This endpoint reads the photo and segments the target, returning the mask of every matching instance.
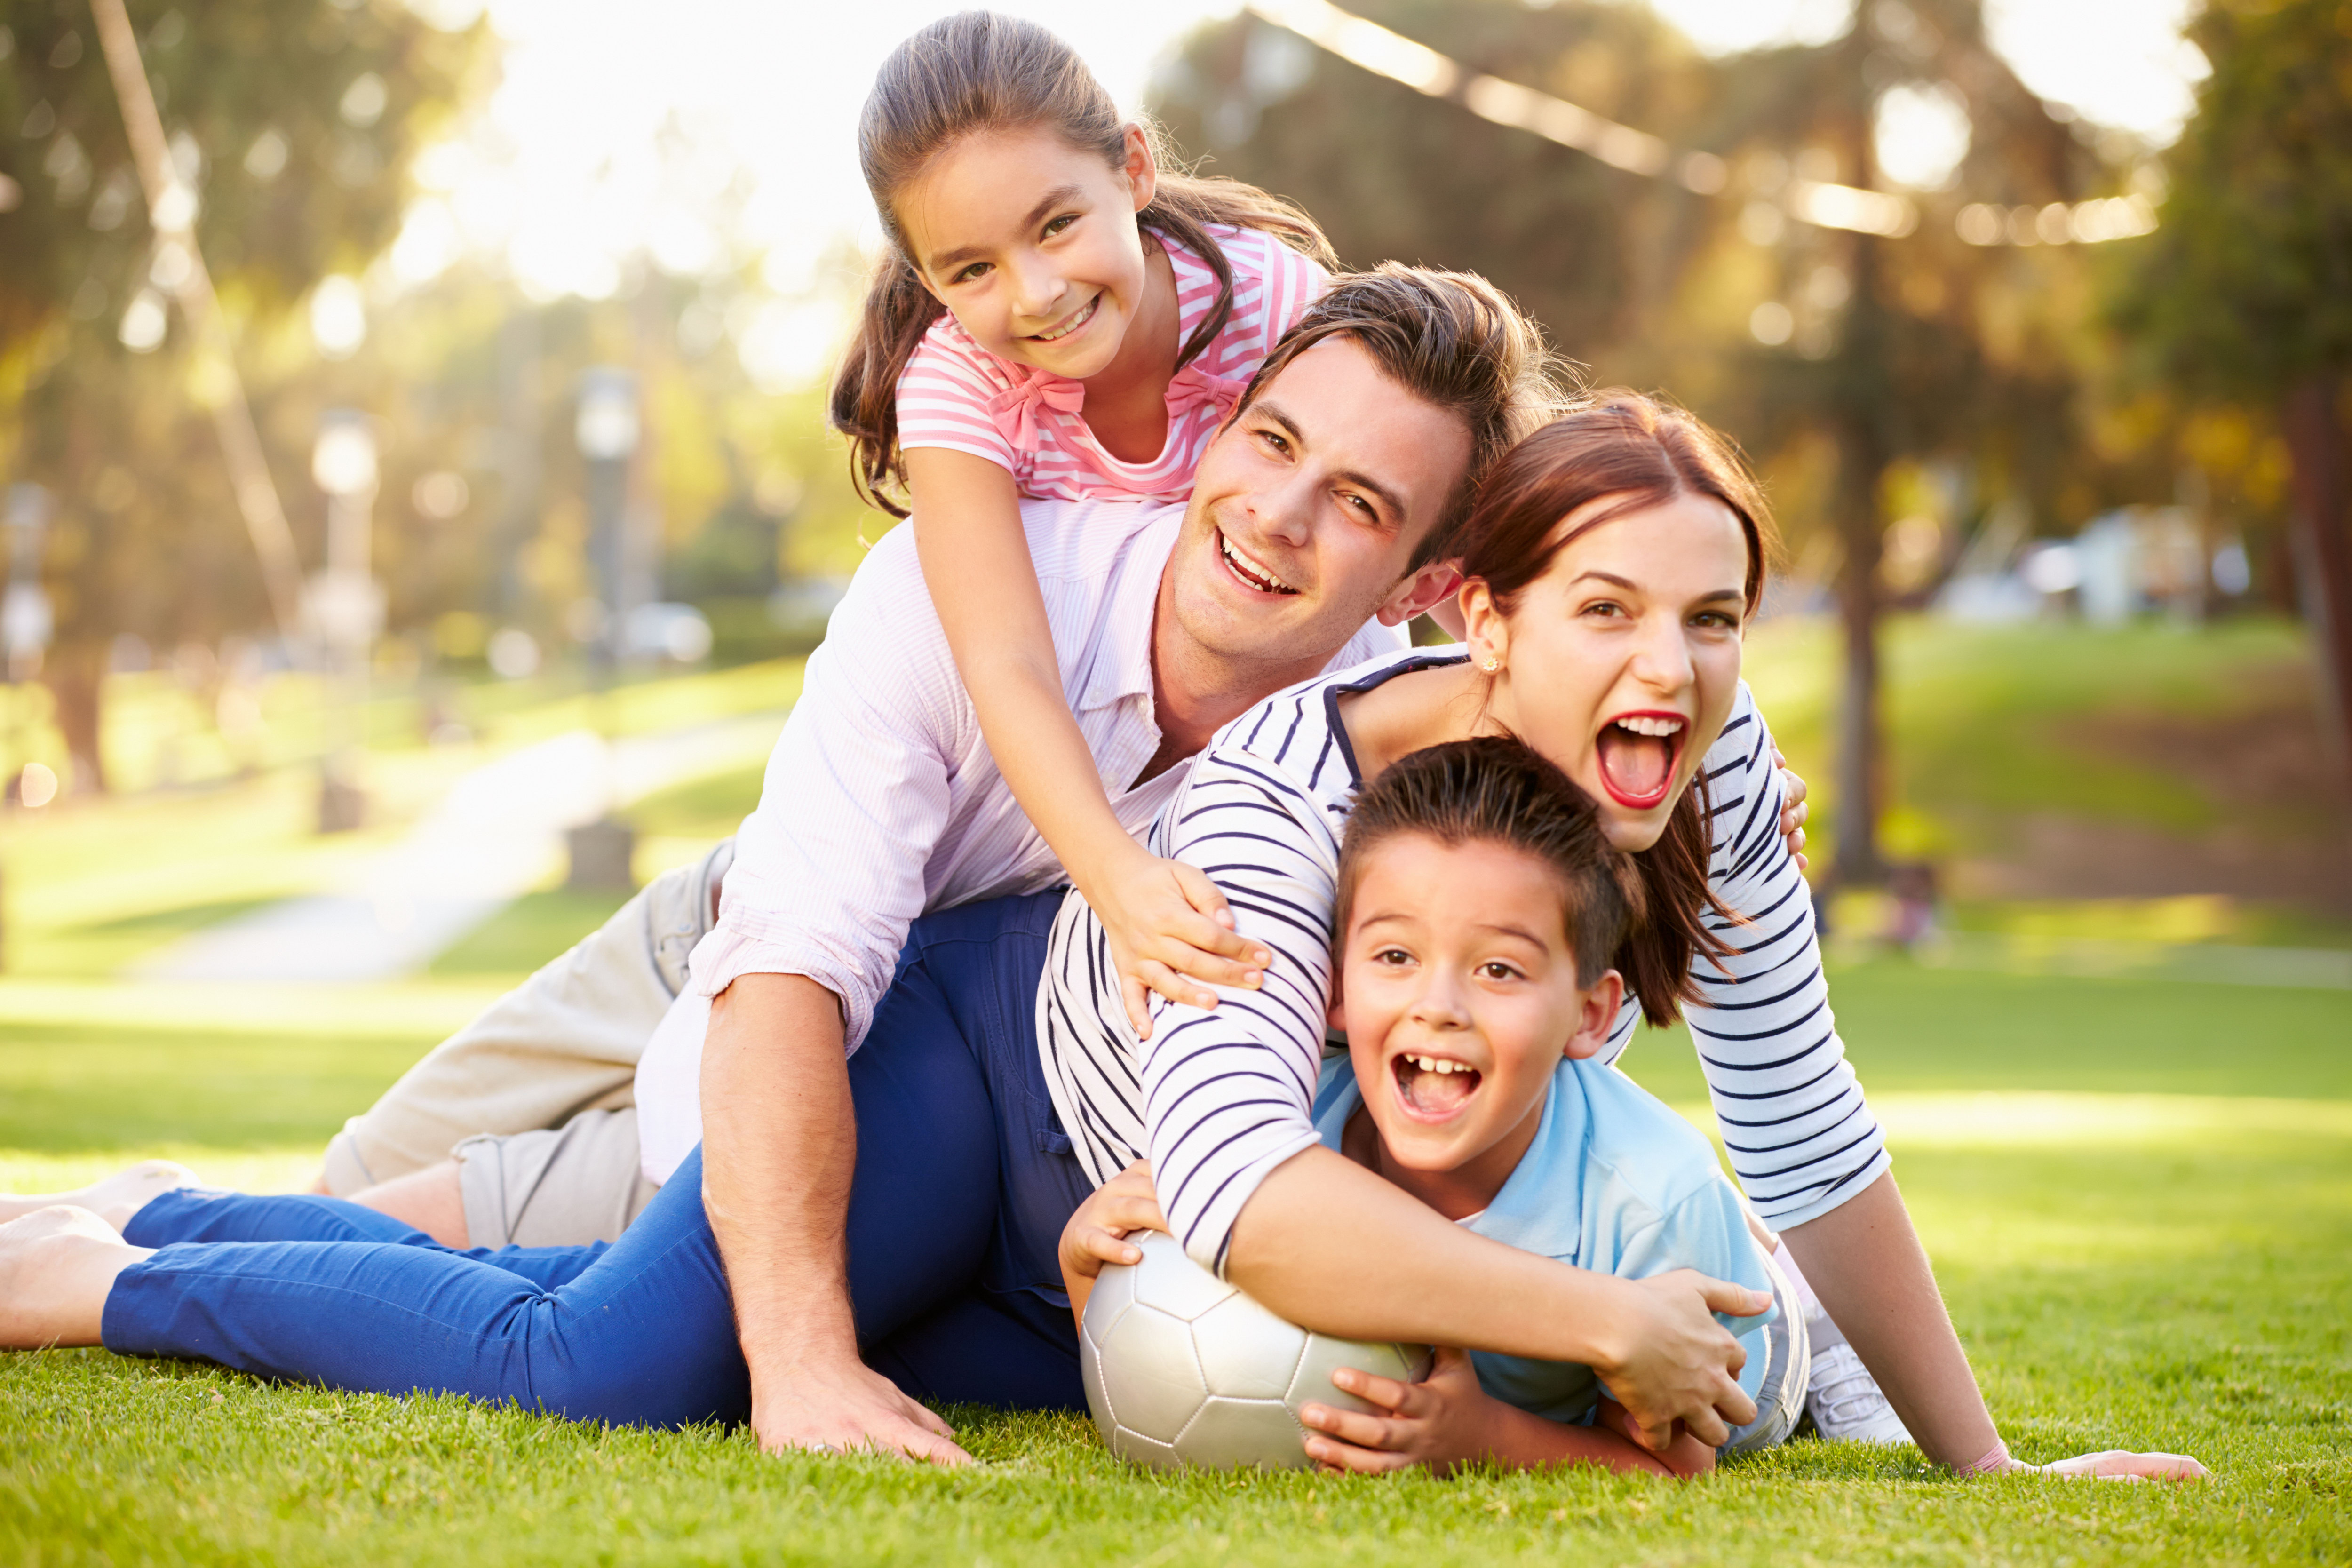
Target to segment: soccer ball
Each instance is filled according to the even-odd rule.
[[[1309,1332],[1280,1318],[1192,1260],[1171,1237],[1157,1231],[1129,1237],[1145,1254],[1136,1266],[1106,1265],[1086,1307],[1081,1335],[1082,1376],[1093,1417],[1113,1453],[1160,1468],[1309,1468],[1298,1410],[1310,1401],[1359,1411],[1372,1408],[1332,1385],[1330,1373],[1343,1365],[1401,1381],[1418,1381],[1432,1363],[1428,1347],[1348,1341]]]

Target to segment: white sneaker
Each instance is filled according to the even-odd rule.
[[[1823,1440],[1906,1444],[1914,1440],[1851,1345],[1840,1342],[1813,1349],[1806,1405]]]

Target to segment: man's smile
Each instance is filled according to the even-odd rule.
[[[1255,592],[1276,595],[1297,595],[1299,591],[1255,559],[1244,552],[1220,529],[1215,531],[1221,555],[1228,570],[1247,587]]]

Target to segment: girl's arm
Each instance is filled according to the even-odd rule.
[[[1633,1441],[1626,1412],[1604,1396],[1594,1426],[1580,1426],[1553,1422],[1493,1398],[1479,1384],[1470,1358],[1459,1349],[1442,1347],[1427,1379],[1410,1384],[1343,1367],[1333,1373],[1333,1384],[1376,1407],[1370,1414],[1311,1404],[1301,1410],[1301,1420],[1315,1433],[1305,1441],[1307,1454],[1330,1469],[1378,1474],[1421,1464],[1442,1475],[1462,1465],[1488,1461],[1511,1469],[1583,1462],[1625,1472],[1689,1478],[1713,1468],[1715,1451],[1678,1427],[1669,1447],[1654,1456]]]
[[[1209,984],[1255,989],[1266,957],[1234,931],[1224,899],[1197,869],[1153,858],[1122,827],[1110,806],[1097,764],[1070,712],[1011,473],[984,458],[946,448],[918,447],[906,452],[919,557],[951,650],[996,763],[1014,795],[1104,925],[1122,981],[1128,1011],[1140,1036],[1150,1032],[1145,990],[1200,1006],[1215,1005]]]

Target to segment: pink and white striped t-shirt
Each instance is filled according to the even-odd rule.
[[[1174,376],[1168,390],[1169,428],[1161,453],[1147,462],[1125,463],[1102,448],[1082,417],[1084,384],[996,356],[981,346],[950,313],[932,324],[903,374],[897,391],[900,448],[938,447],[970,453],[1009,469],[1024,497],[1066,500],[1120,497],[1174,501],[1188,500],[1200,454],[1246,383],[1284,332],[1330,284],[1327,270],[1265,231],[1218,226],[1211,228],[1233,271],[1233,312],[1217,336]],[[1210,266],[1171,238],[1157,236],[1171,262],[1179,305],[1179,342],[1186,341],[1214,306],[1219,283]]]

